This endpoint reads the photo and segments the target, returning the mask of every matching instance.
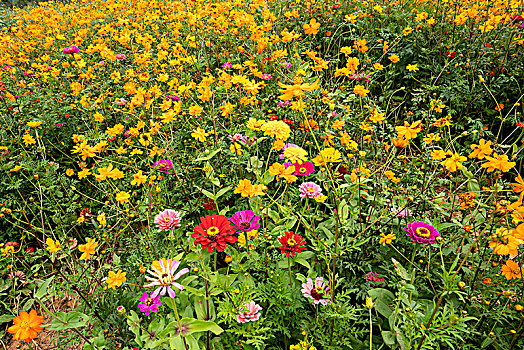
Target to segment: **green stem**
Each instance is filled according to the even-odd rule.
[[[174,299],[172,298],[170,298],[171,303],[179,326],[178,331],[179,329],[179,334],[182,339],[186,350],[188,350],[188,346],[185,339],[182,335],[182,325],[177,309],[176,303]]]

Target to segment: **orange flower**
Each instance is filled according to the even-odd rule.
[[[317,22],[315,18],[311,19],[310,23],[308,25],[307,23],[303,25],[304,31],[305,29],[305,34],[309,35],[312,34],[314,35],[318,33],[318,28],[320,27],[320,23]]]
[[[524,181],[521,176],[522,175],[518,175],[515,179],[516,182],[514,183],[509,184],[510,187],[513,187],[513,191],[517,193],[521,193],[520,194],[519,200],[521,203],[524,195]]]
[[[486,159],[489,161],[480,165],[484,168],[488,168],[487,169],[488,172],[492,172],[497,169],[502,171],[503,172],[508,172],[511,168],[515,166],[517,164],[514,162],[510,162],[508,161],[508,157],[506,154],[498,155],[497,153],[493,153],[493,157],[487,156],[486,155]]]
[[[14,325],[8,328],[8,333],[14,334],[13,340],[23,340],[29,342],[33,339],[37,337],[38,333],[42,331],[41,325],[44,320],[44,316],[38,316],[36,311],[32,309],[28,314],[26,311],[21,311],[19,315],[13,319]]]
[[[353,90],[354,93],[362,97],[366,97],[367,95],[370,91],[366,89],[365,88],[363,85],[356,85]]]
[[[518,264],[511,260],[507,260],[505,264],[506,265],[503,265],[501,269],[501,273],[507,280],[516,279],[521,279],[522,277],[522,270],[521,268]]]

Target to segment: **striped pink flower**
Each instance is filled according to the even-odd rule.
[[[253,322],[259,320],[260,316],[261,316],[260,312],[263,308],[261,307],[253,301],[250,301],[243,304],[239,313],[237,316],[237,322],[242,323],[253,321]]]
[[[302,184],[301,184],[299,188],[300,194],[300,198],[303,199],[307,197],[308,198],[314,198],[322,195],[322,190],[320,186],[312,182],[307,182]]]
[[[156,223],[159,231],[170,230],[176,227],[180,227],[181,218],[179,212],[171,209],[166,209],[161,212],[154,218],[154,222]]]

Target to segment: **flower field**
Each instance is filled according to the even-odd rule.
[[[211,0],[82,0],[69,3],[46,2],[21,8],[2,7],[0,13],[0,323],[0,344],[6,349],[161,349],[194,350],[488,349],[524,349],[524,181],[521,176],[524,154],[524,1],[422,0],[371,1]]]

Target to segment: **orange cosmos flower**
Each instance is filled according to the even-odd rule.
[[[501,269],[501,273],[507,280],[516,279],[521,279],[522,277],[522,270],[521,268],[518,264],[511,260],[507,260],[505,264],[506,265],[503,265]]]
[[[36,311],[32,309],[28,314],[26,311],[21,311],[19,315],[13,319],[14,325],[8,328],[8,333],[14,334],[14,340],[23,340],[29,342],[33,339],[37,337],[38,333],[42,331],[41,325],[44,320],[44,316],[38,316]]]

